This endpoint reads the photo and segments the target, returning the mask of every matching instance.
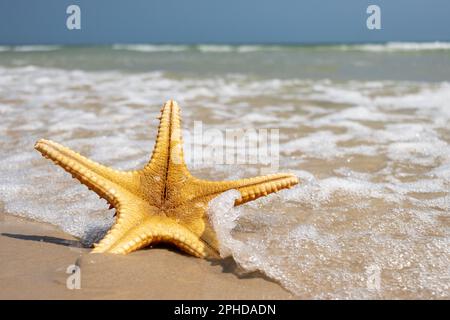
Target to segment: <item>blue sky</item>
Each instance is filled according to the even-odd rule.
[[[37,44],[94,44],[117,43],[334,43],[400,41],[450,41],[450,0],[444,0],[286,0],[90,0],[78,1],[54,0],[0,0],[0,45]],[[368,30],[366,26],[367,13],[366,9],[371,3],[381,7],[382,30]],[[71,4],[79,5],[81,9],[81,30],[67,30],[66,25],[66,8]]]

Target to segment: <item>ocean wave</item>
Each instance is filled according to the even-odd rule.
[[[112,47],[115,50],[121,50],[141,52],[185,52],[189,51],[193,52],[214,53],[246,53],[264,51],[274,51],[283,50],[283,46],[265,45],[213,45],[209,44],[189,45],[165,45],[143,44],[117,44]]]
[[[262,52],[266,52],[281,51],[286,48],[282,46],[268,45],[233,45],[235,46],[229,45],[199,45],[195,47],[198,51],[203,52],[232,52],[241,53]]]
[[[23,45],[21,46],[0,46],[0,52],[42,52],[59,50],[60,49],[64,47],[62,46],[50,45]]]
[[[112,46],[113,50],[123,50],[127,51],[146,52],[180,52],[187,51],[189,50],[189,46],[183,45],[163,45],[143,44],[116,44]]]
[[[372,44],[350,45],[344,45],[336,46],[337,49],[345,51],[356,51],[379,52],[398,52],[421,51],[435,51],[450,50],[450,42],[390,42],[383,44]]]
[[[262,45],[240,45],[218,44],[198,44],[194,45],[172,44],[115,44],[110,47],[114,50],[123,50],[123,51],[156,53],[161,52],[187,52],[220,53],[242,53],[269,52],[291,50],[307,50],[311,49],[324,50],[356,51],[371,52],[398,52],[421,51],[439,51],[450,50],[450,42],[390,42],[381,44],[353,44],[331,45],[298,44],[280,45],[260,44]],[[19,46],[0,46],[0,52],[32,52],[53,51],[62,49],[66,46],[60,45],[23,45]]]
[[[219,44],[215,45],[209,44],[187,45],[166,45],[144,44],[119,44],[113,45],[113,49],[118,50],[124,50],[142,52],[183,52],[187,51],[209,53],[241,53],[268,52],[290,50],[307,50],[311,49],[324,50],[356,51],[371,52],[398,52],[421,51],[437,51],[450,50],[450,42],[390,42],[381,44],[353,44],[331,45],[312,45],[308,44],[302,45],[297,45],[293,44],[287,45],[235,45]]]

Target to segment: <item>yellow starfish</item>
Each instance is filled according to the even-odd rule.
[[[94,245],[93,252],[104,252],[125,254],[158,242],[166,242],[171,243],[188,253],[198,257],[218,257],[218,245],[216,237],[207,216],[208,202],[219,194],[231,189],[240,190],[241,196],[234,204],[239,205],[285,188],[289,188],[298,183],[298,178],[290,174],[277,174],[232,181],[207,181],[193,177],[188,170],[183,158],[182,141],[180,123],[180,111],[176,101],[168,100],[161,110],[160,123],[154,151],[148,164],[142,169],[135,171],[119,171],[99,164],[57,143],[42,139],[37,142],[35,147],[44,157],[49,158],[109,203],[116,211],[116,220],[113,226],[99,243]]]

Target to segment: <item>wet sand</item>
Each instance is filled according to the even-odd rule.
[[[258,275],[241,276],[232,261],[217,263],[190,257],[169,248],[155,248],[138,251],[126,256],[95,254],[89,254],[89,248],[82,248],[76,239],[68,235],[51,225],[27,220],[0,213],[0,288],[0,299],[293,299],[292,295],[277,284]],[[70,290],[66,288],[67,266],[77,264],[81,269],[81,289]]]

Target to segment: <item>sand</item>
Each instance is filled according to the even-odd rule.
[[[90,249],[82,247],[76,239],[48,224],[31,221],[0,213],[0,299],[291,299],[295,297],[280,286],[258,274],[242,275],[233,261],[212,262],[191,257],[178,252],[172,248],[161,247],[141,250],[125,256],[102,254],[90,254]],[[73,264],[79,265],[81,270],[81,289],[69,290],[66,285],[67,277],[66,269]]]

